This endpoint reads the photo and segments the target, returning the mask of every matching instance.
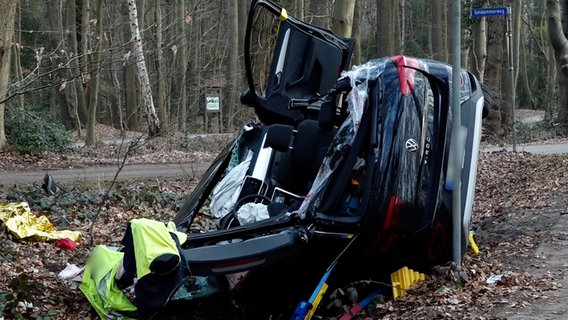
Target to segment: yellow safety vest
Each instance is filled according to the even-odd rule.
[[[103,319],[134,319],[124,315],[135,312],[137,309],[117,286],[114,280],[119,265],[123,257],[124,253],[109,249],[109,248],[103,245],[98,245],[93,251],[87,261],[81,283],[79,287],[99,315]]]

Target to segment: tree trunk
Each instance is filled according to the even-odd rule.
[[[441,58],[450,64],[453,58],[452,55],[452,39],[451,35],[453,32],[453,26],[451,22],[453,18],[451,17],[449,8],[455,4],[455,0],[441,0],[441,10],[442,10],[440,23],[441,27],[441,33],[440,37],[442,37],[442,51]],[[465,31],[462,27],[461,35],[463,40],[463,35]],[[463,43],[461,49],[463,52]]]
[[[111,124],[113,128],[118,129],[123,133],[125,124],[124,119],[123,106],[125,94],[122,82],[124,82],[124,78],[119,78],[119,71],[123,70],[124,61],[123,61],[120,56],[109,54],[111,68],[108,68],[108,80],[111,86],[110,91],[110,99],[109,104]],[[114,32],[108,34],[108,47],[113,48],[121,46],[125,41],[122,33]],[[120,10],[121,3],[112,3],[115,5],[114,9],[106,10],[110,13],[109,22],[124,16]]]
[[[361,53],[362,45],[361,47],[362,40],[361,33],[362,35],[361,28],[362,15],[361,8],[361,1],[355,1],[355,8],[353,18],[353,23],[352,36],[355,40],[353,52],[352,65],[361,65],[361,59],[362,51]]]
[[[490,111],[484,125],[488,135],[492,135],[498,137],[503,136],[505,132],[502,124],[502,117],[507,117],[504,114],[506,106],[507,97],[505,89],[507,88],[507,83],[502,81],[507,77],[502,75],[506,70],[507,63],[505,50],[503,49],[505,38],[505,19],[489,19],[486,21],[487,39],[487,54],[488,54],[484,76],[484,82],[490,85],[493,90],[494,109]]]
[[[90,1],[81,1],[81,44],[80,42],[81,51],[79,57],[80,57],[82,72],[82,84],[84,88],[85,104],[83,105],[79,102],[78,108],[78,112],[82,123],[87,123],[88,113],[87,97],[90,84],[89,57],[89,50],[90,18]]]
[[[333,11],[332,24],[332,31],[338,35],[349,38],[351,37],[353,26],[353,19],[355,4],[355,0],[345,0],[343,1],[336,1],[334,5]]]
[[[399,51],[404,52],[406,47],[406,36],[407,38],[406,31],[407,26],[406,15],[407,5],[406,0],[398,0],[397,3],[397,12],[398,10],[397,16],[399,17],[398,30],[399,34],[398,35],[399,43],[398,48],[399,46]]]
[[[244,41],[246,30],[247,21],[250,2],[249,0],[239,0],[238,3],[238,8],[239,16],[238,14],[239,28],[239,36],[238,40],[239,48],[239,55],[244,55]]]
[[[230,133],[233,129],[233,120],[235,113],[238,93],[237,92],[237,85],[239,82],[240,78],[238,70],[238,28],[239,24],[238,17],[238,2],[234,1],[227,1],[228,26],[229,32],[229,57],[227,73],[228,71],[228,82],[227,91],[225,95],[227,98],[225,116],[227,120],[226,127]],[[223,128],[220,128],[222,133]]]
[[[163,44],[162,35],[162,17],[160,0],[156,0],[155,7],[156,38],[157,58],[157,63],[156,70],[158,93],[157,91],[158,105],[158,110],[159,120],[163,129],[168,127],[167,120],[166,92],[166,85],[165,72],[164,57],[162,48]]]
[[[521,30],[521,18],[522,4],[522,0],[513,0],[512,11],[512,37],[513,41],[512,46],[514,54],[513,58],[514,76],[513,83],[513,87],[516,90],[518,80],[519,70],[520,52]]]
[[[529,76],[527,70],[528,70],[527,61],[527,51],[529,50],[523,50],[523,52],[521,56],[521,62],[520,66],[519,66],[523,74],[523,80],[524,90],[530,103],[531,108],[536,109],[536,102],[534,98],[532,93],[532,89],[529,80]],[[521,37],[521,41],[523,44],[523,48],[526,48],[526,41],[525,37]]]
[[[109,79],[111,79],[111,83],[114,89],[113,91],[114,95],[114,102],[111,107],[111,123],[114,128],[119,129],[122,133],[124,130],[124,122],[122,109],[123,97],[120,88],[120,82],[115,68],[111,69],[113,70],[109,70]]]
[[[69,73],[67,68],[61,68],[57,65],[62,63],[63,57],[56,59],[50,59],[50,69],[53,70],[50,77],[51,87],[49,91],[50,99],[50,112],[54,114],[59,114],[62,122],[66,128],[71,129],[76,128],[77,121],[74,117],[76,113],[72,112],[72,108],[68,107],[65,90],[60,90],[61,86],[60,82],[65,80]],[[58,31],[58,33],[49,34],[50,44],[50,51],[59,49],[63,52],[68,52],[69,50],[64,34],[63,21],[64,4],[62,0],[47,0],[43,2],[46,4],[47,17],[49,21],[50,30]],[[64,82],[65,87],[68,84]]]
[[[57,61],[54,59],[50,59],[48,68],[53,71],[49,80],[50,84],[50,88],[48,89],[49,113],[56,114],[58,107],[58,101],[62,101],[56,97],[60,94],[57,89],[56,84],[60,77],[60,73],[57,69]],[[49,24],[50,30],[56,30],[60,32],[62,31],[61,22],[59,18],[59,13],[57,10],[57,5],[54,1],[46,0],[45,3],[47,18]],[[62,34],[50,34],[48,37],[50,46],[47,50],[53,50],[57,48],[62,39]],[[60,119],[65,122],[64,118]]]
[[[473,56],[471,60],[471,70],[474,75],[478,78],[480,82],[484,83],[485,69],[487,57],[487,29],[486,18],[477,18],[473,20],[472,29],[472,47],[471,53]],[[485,1],[483,0],[477,0],[473,2],[473,7],[476,8],[480,7]]]
[[[81,74],[81,68],[79,64],[79,60],[78,41],[77,42],[78,33],[76,17],[76,2],[72,0],[68,4],[66,28],[71,31],[69,34],[69,41],[71,53],[70,62],[70,76],[76,76]],[[72,85],[75,89],[65,93],[69,108],[69,112],[72,116],[75,122],[75,128],[77,131],[79,137],[82,136],[82,125],[81,118],[79,115],[79,110],[87,111],[87,106],[85,92],[82,81],[81,81],[72,77]]]
[[[237,93],[237,97],[240,97],[240,93],[247,87],[246,83],[246,78],[244,68],[244,40],[246,31],[246,27],[248,18],[248,12],[250,1],[246,0],[240,0],[238,6],[239,14],[238,18],[239,30],[239,38],[238,43],[239,47],[238,54],[238,61],[237,65],[239,74],[238,73]],[[235,99],[237,100],[236,104],[237,110],[242,110],[238,107],[240,107],[240,99]]]
[[[377,54],[379,57],[383,57],[393,55],[395,52],[395,43],[394,45],[395,30],[394,15],[393,11],[392,0],[376,0],[377,10],[377,29],[378,39]]]
[[[326,0],[310,0],[309,11],[309,16],[305,16],[309,23],[325,28],[329,28],[329,17],[328,10],[329,2]]]
[[[294,3],[296,17],[301,20],[305,19],[304,18],[304,7],[305,3],[304,0],[295,0]]]
[[[137,75],[136,64],[129,62],[124,71],[125,73],[125,93],[126,115],[126,122],[128,130],[139,131],[141,130],[140,118],[139,97],[137,90]]]
[[[190,111],[187,116],[193,123],[198,123],[202,119],[198,119],[202,97],[202,70],[203,46],[199,45],[203,40],[203,19],[197,19],[186,29],[187,36],[185,37],[192,40],[191,45],[187,46],[187,55],[195,58],[189,59],[187,65],[187,74],[192,75],[187,79],[188,85],[188,103]],[[193,9],[197,12],[202,10],[203,2],[198,0]]]
[[[141,88],[144,111],[144,116],[146,119],[148,127],[148,135],[152,137],[158,135],[160,132],[160,127],[159,120],[153,102],[151,87],[148,74],[145,63],[142,41],[138,24],[138,18],[135,0],[128,0],[129,18],[129,22],[132,35],[132,39],[134,43],[134,52],[138,72],[138,76]]]
[[[140,117],[139,98],[137,90],[137,71],[134,57],[131,54],[134,49],[134,45],[129,41],[130,50],[127,53],[128,57],[124,62],[125,66],[124,71],[124,85],[125,97],[126,113],[125,111],[126,119],[126,126],[128,130],[137,131],[141,131]],[[125,39],[130,39],[131,37],[130,27],[124,29]],[[127,6],[124,6],[126,16],[128,13]]]
[[[554,50],[551,45],[547,45],[545,49],[547,58],[549,62],[545,65],[546,69],[546,75],[547,83],[546,88],[544,93],[546,98],[547,114],[549,115],[549,119],[553,119],[554,116],[558,108],[558,100],[552,97],[558,97],[559,92],[557,83],[558,81],[558,73],[556,63],[550,63],[555,60],[555,55]]]
[[[97,0],[96,19],[96,37],[97,41],[95,59],[93,66],[94,68],[91,78],[91,86],[89,92],[89,109],[87,125],[87,130],[85,144],[92,147],[96,142],[95,130],[97,119],[96,120],[99,98],[98,100],[101,74],[100,69],[104,44],[103,25],[103,16],[104,0]]]
[[[11,47],[14,41],[14,29],[17,0],[5,0],[0,11],[0,101],[2,101],[6,98],[8,89],[10,82],[11,52]],[[4,123],[4,119],[5,103],[0,103],[0,150],[5,146],[6,142]]]
[[[434,53],[432,44],[433,42],[432,38],[433,32],[433,23],[431,23],[432,9],[432,2],[430,1],[424,1],[423,7],[424,9],[424,13],[422,23],[426,30],[425,29],[426,47],[426,51],[429,55],[429,59],[434,57]]]
[[[186,28],[184,20],[184,15],[186,12],[185,2],[182,0],[177,0],[178,7],[177,11],[179,24],[177,25],[178,33],[182,35],[182,40],[179,44],[179,49],[177,61],[178,61],[177,65],[179,66],[174,74],[177,74],[177,84],[176,86],[178,95],[177,129],[182,132],[187,131],[188,112],[187,103],[187,87],[186,83],[187,79],[188,51],[188,47],[186,33],[187,28]],[[197,44],[195,45],[199,46],[201,45]]]
[[[563,32],[561,18],[562,9],[559,0],[547,0],[547,7],[546,7],[548,23],[548,32],[550,41],[555,54],[556,66],[558,77],[559,93],[558,122],[562,125],[568,125],[568,40]]]
[[[23,70],[21,62],[21,45],[14,45],[13,48],[14,57],[13,66],[14,66],[13,70],[15,73],[14,77],[13,77],[16,82],[22,81],[24,77],[23,74]],[[15,30],[21,30],[21,19],[22,21],[21,12],[21,5],[18,5],[17,7],[15,23]],[[18,108],[23,109],[25,105],[24,94],[18,96]],[[21,32],[15,34],[15,41],[17,44],[21,44]]]
[[[447,39],[444,37],[445,27],[443,23],[442,15],[444,8],[442,0],[431,0],[432,8],[431,12],[432,16],[431,22],[432,24],[432,33],[431,37],[432,41],[432,49],[433,59],[444,61],[448,58],[445,51],[445,43]]]
[[[505,19],[500,19],[499,18],[502,32],[500,33],[501,37],[501,45],[499,48],[499,52],[501,56],[501,67],[500,65],[501,73],[500,72],[501,78],[499,89],[502,102],[500,110],[501,112],[501,125],[504,133],[507,134],[511,133],[512,125],[512,112],[510,96],[511,92],[510,90],[511,86],[510,80],[512,81],[509,70],[509,53],[507,49],[507,45],[502,45],[507,43],[509,41]]]
[[[562,26],[563,32],[564,34],[568,34],[568,10],[565,8],[568,8],[568,0],[562,0],[562,2],[560,3],[562,22]]]

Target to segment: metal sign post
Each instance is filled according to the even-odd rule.
[[[507,45],[509,60],[510,82],[510,95],[512,115],[512,128],[513,150],[515,153],[517,150],[516,145],[517,141],[516,134],[516,113],[515,109],[516,99],[516,85],[514,82],[515,78],[514,65],[514,58],[512,36],[512,11],[510,7],[498,7],[494,8],[471,8],[471,18],[496,17],[503,16],[507,17],[506,21],[507,33]]]
[[[508,12],[507,19],[508,48],[509,58],[510,82],[511,105],[512,115],[512,126],[513,148],[513,152],[517,152],[516,145],[516,118],[515,114],[516,86],[515,82],[514,59],[513,49],[512,30],[512,19],[511,14],[512,13]]]
[[[452,84],[451,93],[452,115],[452,129],[451,148],[454,148],[449,152],[452,156],[450,160],[453,168],[453,181],[452,200],[453,242],[453,258],[457,271],[461,271],[462,266],[461,257],[461,236],[462,232],[461,197],[461,169],[463,165],[463,159],[464,141],[460,139],[462,128],[461,121],[460,88],[461,54],[461,0],[454,0],[452,8],[453,25],[451,38],[453,47],[452,56]]]

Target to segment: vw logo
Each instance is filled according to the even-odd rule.
[[[408,139],[405,143],[405,146],[406,150],[412,153],[416,152],[419,149],[418,144],[416,140],[411,138],[412,139]]]

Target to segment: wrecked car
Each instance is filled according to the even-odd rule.
[[[403,266],[423,271],[452,260],[452,174],[459,174],[461,179],[461,253],[465,252],[470,227],[483,112],[486,102],[481,84],[470,72],[460,69],[461,119],[452,118],[450,98],[452,68],[445,63],[401,55],[377,59],[350,68],[353,40],[341,38],[329,31],[289,17],[284,8],[265,0],[252,2],[245,39],[245,63],[248,87],[241,97],[243,104],[252,107],[259,121],[247,124],[211,165],[174,219],[178,231],[187,232],[187,239],[180,247],[192,275],[183,288],[185,294],[175,295],[171,301],[194,301],[196,307],[208,297],[231,296],[231,305],[238,305],[247,318],[294,317],[302,300],[307,301],[307,309],[315,309],[309,296],[324,278],[326,286],[341,286],[346,282],[383,276]],[[463,150],[450,149],[452,127],[457,121],[464,127]],[[463,153],[462,168],[451,168],[451,152]],[[194,226],[205,219],[213,224],[207,231]]]

